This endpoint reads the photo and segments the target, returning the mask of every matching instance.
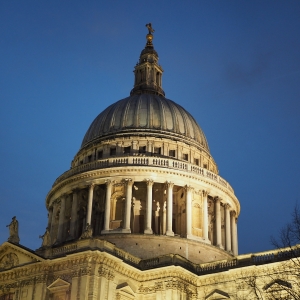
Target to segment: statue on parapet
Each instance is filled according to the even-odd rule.
[[[93,231],[92,226],[88,223],[87,222],[86,228],[82,234],[79,239],[87,239],[92,237],[93,235]]]
[[[18,244],[20,241],[20,239],[18,233],[18,226],[19,228],[18,222],[16,218],[16,216],[15,215],[12,219],[11,223],[5,227],[9,227],[9,233],[10,235],[8,239],[9,242],[16,243]]]
[[[146,24],[146,26],[148,29],[149,34],[151,34],[155,31],[152,27],[152,25],[153,24],[150,23]]]
[[[47,227],[45,232],[44,235],[41,235],[38,237],[43,239],[42,245],[42,248],[46,248],[51,246],[51,238],[49,230],[49,228]]]

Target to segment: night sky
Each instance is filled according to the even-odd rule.
[[[241,212],[238,223],[239,253],[248,253],[273,249],[269,236],[276,236],[289,219],[294,206],[300,197],[300,1],[250,1],[0,1],[0,167],[0,244],[8,239],[7,226],[15,214],[19,222],[19,233],[22,245],[34,249],[40,247],[42,241],[37,237],[44,233],[47,223],[47,212],[45,208],[45,198],[56,178],[70,168],[70,163],[78,150],[85,133],[93,119],[110,104],[128,96],[133,86],[133,69],[145,44],[147,31],[145,24],[151,22],[155,30],[153,42],[163,68],[163,87],[167,98],[177,102],[193,115],[206,135],[213,156],[219,167],[220,175],[230,183],[241,204]]]

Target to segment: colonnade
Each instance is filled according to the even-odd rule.
[[[211,197],[208,192],[203,190],[202,192],[202,212],[203,216],[202,220],[202,236],[201,240],[207,243],[211,243],[220,248],[237,255],[238,251],[237,240],[237,220],[236,212],[232,210],[229,204],[224,201],[219,197]],[[53,241],[60,243],[65,241],[64,225],[66,210],[66,193],[55,202],[49,212],[48,226]],[[124,186],[125,202],[122,228],[117,230],[119,233],[131,233],[130,220],[131,222],[132,200],[132,192],[134,181],[129,178],[125,178],[122,182]],[[173,215],[173,191],[174,183],[169,181],[165,181],[166,207],[166,229],[165,234],[168,236],[174,236],[174,232],[172,227]],[[153,205],[153,189],[154,181],[146,178],[145,182],[147,187],[145,214],[146,218],[145,221],[144,234],[153,234],[152,223]],[[105,234],[116,233],[116,230],[110,229],[111,207],[111,202],[112,190],[114,182],[110,180],[106,180],[105,203],[103,228],[100,234]],[[199,237],[193,236],[192,229],[192,208],[194,187],[190,186],[185,186],[186,196],[185,200],[186,234],[186,238],[199,240]],[[72,201],[70,222],[68,236],[72,238],[76,236],[76,223],[78,216],[78,189],[73,189],[71,197]],[[86,226],[91,225],[92,219],[93,198],[95,183],[91,183],[88,188],[88,195],[85,222]],[[208,198],[213,199],[214,207],[214,216],[213,220],[214,232],[214,241],[209,241],[209,225]],[[223,246],[222,242],[222,227],[221,204],[224,208],[224,227],[225,241]],[[56,221],[59,207],[58,225]],[[53,228],[57,225],[57,231]]]

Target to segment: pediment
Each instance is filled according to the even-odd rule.
[[[134,299],[135,295],[135,293],[132,288],[131,288],[127,282],[123,282],[125,283],[119,284],[116,288],[117,292],[121,295],[129,297],[129,299]]]
[[[277,280],[274,280],[265,286],[264,289],[268,292],[270,292],[282,290],[286,290],[288,288],[292,288],[291,284],[289,282],[279,279],[275,279]]]
[[[229,294],[223,291],[219,290],[217,290],[217,289],[213,291],[204,299],[209,300],[217,300],[230,299],[230,298]]]
[[[70,287],[70,283],[66,281],[59,278],[58,278],[51,284],[46,288],[49,289],[51,293],[56,294],[54,293],[59,293],[68,291]]]
[[[22,266],[27,264],[34,263],[41,261],[45,260],[44,259],[30,251],[30,250],[22,246],[21,246],[7,242],[4,242],[0,247],[0,271],[2,271],[10,269],[18,266]]]

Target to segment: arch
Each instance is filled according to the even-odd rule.
[[[111,199],[110,223],[110,229],[114,229],[121,228],[123,224],[124,218],[125,200],[125,196],[123,192],[124,191],[117,191],[112,194]]]

